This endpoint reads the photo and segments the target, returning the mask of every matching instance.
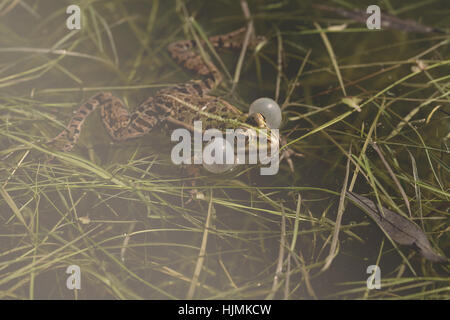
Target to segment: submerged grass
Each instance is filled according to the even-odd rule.
[[[207,1],[114,1],[80,2],[84,22],[81,31],[65,30],[65,3],[22,1],[0,1],[0,299],[180,299],[185,298],[232,299],[449,299],[449,266],[429,263],[416,252],[386,240],[383,232],[361,211],[342,199],[347,174],[350,188],[411,219],[423,228],[434,248],[449,258],[449,95],[449,36],[444,34],[418,34],[395,31],[372,31],[339,16],[313,9],[308,1]],[[170,161],[171,139],[158,132],[121,144],[111,143],[96,113],[88,119],[77,147],[72,153],[57,153],[43,144],[63,129],[74,109],[84,100],[98,91],[112,91],[131,108],[160,88],[189,80],[191,76],[172,60],[164,49],[170,43],[183,38],[200,39],[234,30],[245,25],[253,25],[256,33],[267,36],[267,45],[246,55],[216,51],[206,44],[204,54],[211,56],[228,79],[214,92],[245,112],[251,102],[262,96],[277,97],[284,114],[282,133],[289,138],[287,145],[303,157],[293,157],[294,173],[285,161],[276,176],[259,176],[259,168],[249,168],[221,175],[203,174],[196,179],[197,199],[189,203],[192,180]],[[384,1],[384,10],[445,30],[449,8],[445,0],[435,0],[418,7],[406,1]],[[381,267],[381,290],[367,290],[367,266],[375,264]],[[66,289],[67,269],[71,264],[81,267],[81,290]],[[361,2],[339,1],[344,7],[353,8]],[[357,103],[357,108],[350,107],[343,93]]]

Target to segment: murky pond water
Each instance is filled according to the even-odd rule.
[[[423,33],[388,29],[372,30],[336,12],[312,6],[313,1],[254,1],[248,3],[256,34],[266,36],[266,45],[250,51],[239,64],[240,50],[213,50],[205,44],[204,51],[223,74],[224,82],[212,92],[245,113],[256,98],[271,97],[283,108],[283,123],[280,131],[291,147],[291,164],[282,160],[278,174],[264,177],[256,166],[243,166],[229,173],[215,175],[201,170],[193,186],[188,167],[173,165],[170,156],[174,144],[165,130],[155,130],[142,137],[120,143],[111,141],[96,110],[85,122],[78,145],[69,153],[59,153],[49,162],[51,151],[44,143],[62,131],[79,105],[98,92],[107,91],[121,98],[130,111],[162,88],[200,78],[174,61],[166,49],[171,42],[224,34],[248,24],[238,1],[95,1],[80,7],[81,30],[68,30],[67,21],[76,11],[66,14],[66,4],[53,1],[0,1],[0,238],[0,297],[4,299],[73,299],[74,292],[66,289],[66,267],[78,264],[83,275],[83,289],[74,294],[81,299],[170,299],[179,298],[244,299],[282,298],[293,299],[409,298],[446,299],[444,288],[448,285],[448,265],[429,262],[411,248],[391,242],[369,216],[348,201],[343,215],[334,259],[326,270],[322,270],[330,253],[348,156],[352,159],[347,182],[353,190],[412,220],[424,231],[436,251],[449,257],[448,181],[449,83],[449,35],[438,32]],[[393,8],[382,7],[380,11],[445,31],[448,27],[448,0],[420,2],[398,1]],[[374,264],[381,268],[382,290],[367,290],[367,267]],[[355,8],[364,10],[370,3],[354,2]],[[375,140],[381,149],[382,157],[369,144]],[[323,5],[336,6],[322,0]]]

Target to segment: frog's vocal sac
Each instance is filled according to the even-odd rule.
[[[246,123],[251,126],[261,129],[268,129],[264,117],[247,116],[222,98],[208,95],[209,92],[220,84],[223,78],[221,72],[212,62],[206,61],[198,51],[197,41],[183,40],[169,44],[168,49],[173,59],[185,68],[194,72],[199,75],[201,79],[194,79],[182,84],[160,90],[140,104],[134,112],[130,113],[120,99],[107,92],[98,93],[81,105],[70,120],[68,126],[57,136],[48,143],[50,147],[62,151],[70,151],[78,141],[84,121],[96,108],[100,108],[102,121],[107,131],[114,141],[122,141],[143,136],[155,128],[185,128],[193,132],[193,125],[195,121],[202,121],[204,130],[212,128],[224,131],[225,129],[230,128],[230,123],[225,121],[218,121],[217,118],[238,120],[234,123]],[[209,42],[216,48],[235,49],[241,49],[246,28],[241,29],[222,35],[209,38]],[[264,37],[254,37],[250,40],[249,48],[254,48],[264,41]],[[217,117],[211,117],[207,115],[212,114]]]

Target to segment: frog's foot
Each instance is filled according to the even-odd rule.
[[[205,197],[204,193],[195,188],[189,190],[189,198],[185,203],[186,205],[190,203],[195,200],[204,200],[205,198]]]
[[[291,172],[293,173],[295,172],[294,165],[292,158],[295,156],[296,157],[300,157],[304,158],[305,156],[301,153],[295,152],[292,148],[286,147],[281,152],[280,159],[280,163],[284,158],[288,164],[289,167]],[[287,144],[287,140],[286,136],[281,136],[280,139],[281,147],[285,146]]]
[[[65,128],[59,135],[52,139],[47,142],[46,145],[50,148],[58,151],[62,151],[66,152],[71,151],[74,146],[73,141],[73,140],[69,138],[69,131]]]
[[[69,138],[69,131],[65,128],[59,135],[45,143],[45,146],[55,151],[57,151],[68,152],[72,150],[74,146],[73,142],[74,141]],[[45,162],[50,163],[54,162],[55,156],[51,154]]]
[[[204,199],[204,194],[197,189],[196,186],[196,179],[200,174],[200,166],[196,165],[188,165],[185,167],[186,175],[192,179],[190,182],[192,188],[188,191],[189,195],[189,197],[185,204],[187,204],[186,205],[190,203],[194,200],[200,200]]]

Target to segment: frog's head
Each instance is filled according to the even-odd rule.
[[[251,126],[261,129],[267,129],[268,127],[265,117],[260,113],[253,113],[246,118],[245,123]]]

